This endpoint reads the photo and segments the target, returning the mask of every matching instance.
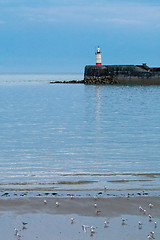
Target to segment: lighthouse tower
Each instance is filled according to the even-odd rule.
[[[97,49],[96,56],[96,65],[101,65],[101,54],[99,46]]]

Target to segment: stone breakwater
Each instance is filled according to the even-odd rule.
[[[147,64],[143,64],[141,65],[108,65],[94,66],[96,65],[91,66],[87,66],[85,67],[84,78],[84,83],[87,84],[124,84],[128,85],[132,84],[143,85],[160,85],[160,68],[151,68],[146,65]]]
[[[86,76],[84,82],[86,84],[119,84],[119,81],[115,78],[111,76],[103,76],[99,77],[101,76],[96,76],[90,77]]]
[[[84,80],[73,80],[69,81],[50,81],[51,84],[61,83],[64,84],[79,84],[84,83]]]

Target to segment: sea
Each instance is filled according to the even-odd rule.
[[[19,191],[33,193],[49,191],[54,192],[77,192],[83,194],[101,193],[104,192],[109,195],[111,193],[128,193],[138,192],[139,194],[148,192],[155,194],[160,192],[160,86],[139,86],[105,85],[63,84],[50,84],[50,82],[58,81],[83,80],[83,73],[70,74],[0,74],[0,81],[0,192],[8,191],[13,192]]]

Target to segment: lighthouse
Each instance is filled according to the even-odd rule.
[[[101,54],[99,46],[97,49],[96,56],[96,65],[101,65]]]

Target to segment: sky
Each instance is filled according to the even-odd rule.
[[[70,0],[0,0],[0,73],[7,73],[83,73],[85,65],[95,65],[95,52],[97,47],[100,46],[102,53],[102,64],[106,65],[123,64],[137,64],[146,63],[150,66],[160,66],[160,0]]]

